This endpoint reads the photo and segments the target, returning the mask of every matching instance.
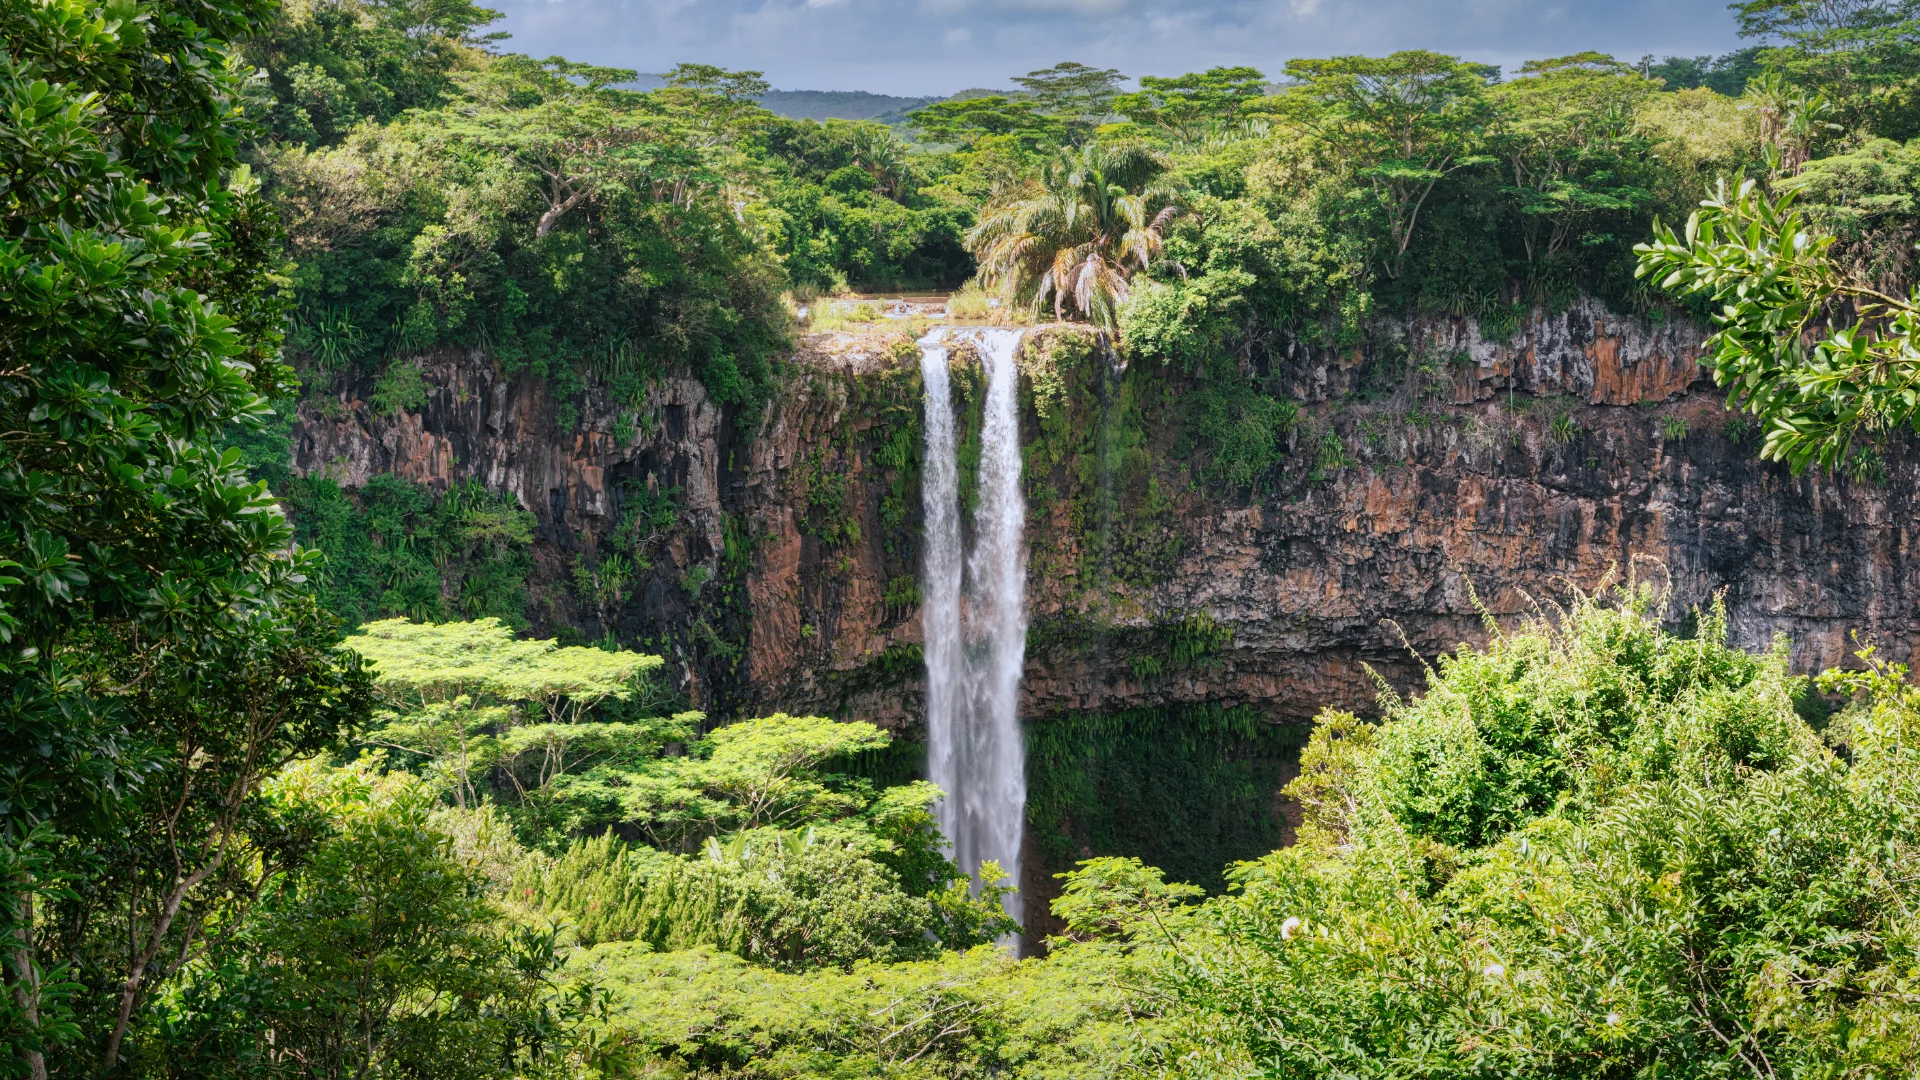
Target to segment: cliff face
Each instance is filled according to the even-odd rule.
[[[1884,462],[1884,478],[1798,477],[1756,459],[1694,363],[1701,334],[1687,326],[1650,326],[1584,302],[1492,341],[1464,319],[1403,327],[1377,345],[1406,357],[1383,392],[1377,358],[1284,344],[1245,363],[1271,372],[1305,408],[1284,476],[1260,494],[1205,491],[1180,473],[1192,447],[1150,413],[1137,430],[1155,467],[1145,479],[1030,453],[1033,622],[1023,716],[1193,702],[1249,704],[1275,719],[1305,719],[1327,703],[1366,708],[1374,691],[1365,664],[1400,683],[1415,676],[1407,645],[1425,657],[1485,636],[1477,603],[1504,620],[1602,580],[1610,567],[1672,582],[1675,618],[1723,593],[1737,641],[1756,648],[1785,633],[1803,671],[1844,661],[1854,632],[1871,635],[1892,659],[1920,661],[1920,563],[1914,518],[1920,463],[1910,451]],[[348,384],[325,410],[304,404],[296,428],[296,470],[330,473],[350,488],[385,470],[437,487],[471,478],[512,494],[537,518],[535,629],[561,625],[672,653],[691,697],[717,711],[819,711],[911,731],[917,715],[918,358],[901,338],[813,339],[794,358],[786,390],[749,437],[689,379],[666,380],[636,412],[590,390],[573,402],[580,422],[564,432],[544,381],[500,373],[481,355],[426,357],[430,399],[419,412],[374,416],[363,384]],[[575,564],[591,567],[638,492],[673,493],[679,519],[650,550],[649,567],[612,595],[588,600],[568,584]],[[1119,374],[1095,360],[1054,376],[1104,381],[1099,400],[1124,403]],[[1116,488],[1107,525],[1087,515],[1089,492]],[[1111,569],[1131,549],[1148,550],[1142,572]],[[1029,428],[1036,439],[1047,422],[1028,387]],[[1181,388],[1165,383],[1157,391],[1176,417]]]

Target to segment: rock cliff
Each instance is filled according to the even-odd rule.
[[[1785,634],[1801,670],[1844,661],[1860,632],[1896,659],[1920,661],[1920,559],[1914,522],[1920,463],[1911,452],[1879,462],[1879,476],[1800,475],[1762,461],[1695,364],[1701,332],[1616,316],[1588,300],[1492,340],[1466,319],[1401,326],[1372,349],[1402,356],[1381,393],[1377,358],[1283,342],[1245,364],[1264,368],[1303,406],[1288,467],[1260,493],[1208,490],[1181,471],[1191,448],[1149,415],[1140,432],[1156,464],[1151,505],[1115,497],[1132,545],[1152,547],[1147,571],[1113,572],[1118,548],[1086,514],[1088,489],[1132,482],[1086,466],[1030,460],[1033,624],[1022,715],[1037,719],[1080,711],[1204,701],[1251,705],[1274,719],[1305,719],[1328,703],[1366,708],[1375,688],[1367,666],[1402,684],[1418,673],[1408,648],[1426,657],[1484,635],[1481,611],[1515,619],[1615,571],[1671,581],[1674,619],[1723,595],[1739,643],[1758,648]],[[809,339],[793,358],[781,398],[751,426],[715,407],[693,379],[665,379],[636,411],[591,388],[572,402],[578,424],[562,431],[547,382],[500,372],[480,354],[425,357],[429,399],[421,410],[376,417],[364,383],[346,382],[334,399],[303,404],[296,427],[295,469],[328,472],[349,488],[384,470],[436,487],[471,478],[512,494],[536,517],[535,629],[566,626],[672,652],[689,696],[717,711],[821,711],[911,731],[917,711],[918,358],[902,336]],[[567,583],[575,561],[590,565],[636,491],[672,492],[680,513],[643,572],[611,599],[583,600]],[[1064,377],[1129,380],[1099,361]],[[1042,422],[1029,386],[1029,428]]]

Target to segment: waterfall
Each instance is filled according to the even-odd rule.
[[[993,859],[1017,882],[1025,797],[1024,744],[1016,707],[1026,634],[1024,512],[1015,354],[1021,338],[1020,331],[983,329],[968,334],[978,347],[987,376],[978,494],[970,558],[963,550],[954,421],[947,348],[938,330],[921,342],[926,405],[923,495],[925,514],[923,621],[930,779],[947,793],[935,813],[960,868],[972,874],[983,860]],[[1013,897],[1007,898],[1008,914],[1020,917]]]

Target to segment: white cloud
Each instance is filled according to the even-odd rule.
[[[943,37],[944,43],[949,46],[963,45],[969,43],[973,37],[970,30],[966,28],[954,28],[946,31]]]
[[[1289,0],[1289,6],[1292,14],[1299,16],[1311,16],[1317,14],[1320,9],[1320,0]]]

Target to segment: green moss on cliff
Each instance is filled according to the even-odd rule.
[[[279,490],[293,520],[297,541],[326,555],[314,582],[323,604],[350,626],[393,615],[433,621],[495,617],[525,628],[534,520],[507,495],[489,492],[476,482],[455,486],[443,495],[393,474],[380,474],[359,489],[347,490],[327,476],[290,477]]]

